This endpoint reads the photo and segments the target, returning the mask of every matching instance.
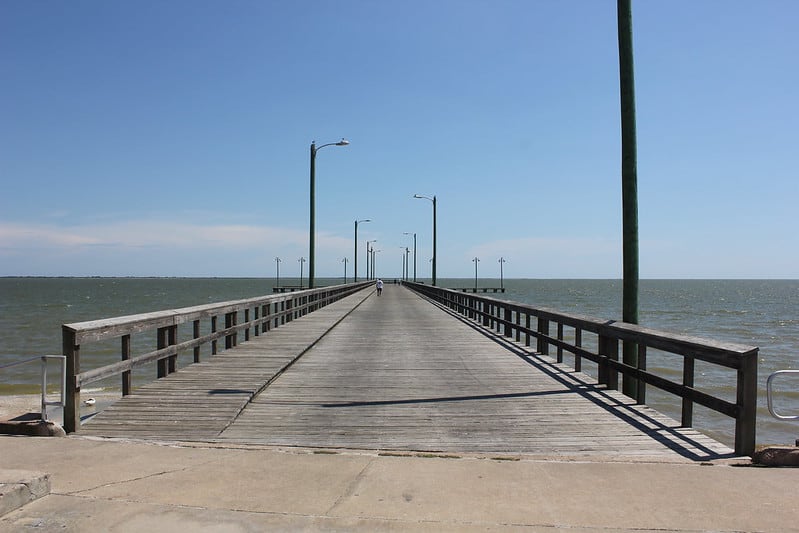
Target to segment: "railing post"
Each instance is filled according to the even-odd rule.
[[[172,325],[167,328],[168,344],[169,346],[173,346],[177,344],[177,325]],[[167,365],[168,373],[173,373],[177,371],[177,351],[175,354],[171,355],[167,358]]]
[[[225,314],[225,329],[231,328],[237,324],[237,311],[233,311]],[[237,333],[225,335],[225,349],[230,349],[237,345]]]
[[[575,347],[582,348],[582,328],[575,328]],[[574,360],[574,370],[577,372],[581,372],[581,367],[582,357],[576,354],[575,353]]]
[[[211,316],[211,334],[215,333],[217,330],[217,323],[218,319],[217,315]],[[217,355],[217,341],[215,338],[211,343],[211,355]]]
[[[545,338],[539,337],[537,341],[536,351],[540,354],[545,355],[549,355],[549,343]],[[538,325],[537,332],[548,337],[549,335],[549,320],[539,317],[537,321]]]
[[[695,365],[695,361],[693,357],[685,356],[683,360],[683,379],[682,383],[684,387],[694,388]],[[691,427],[693,418],[693,402],[688,398],[682,398],[682,408],[681,425],[684,427]]]
[[[504,337],[512,337],[512,329],[511,325],[512,317],[512,312],[510,308],[506,306],[504,309]]]
[[[193,320],[193,339],[198,339],[200,336],[200,320]],[[200,346],[195,346],[193,350],[193,361],[196,363],[200,362],[201,356],[201,351]]]
[[[647,366],[647,347],[643,344],[638,344],[638,369],[646,372]],[[646,383],[643,379],[639,379],[637,384],[636,397],[636,402],[642,405],[646,403]]]
[[[272,320],[270,316],[269,316],[272,309],[272,304],[266,304],[261,306],[261,316],[263,317],[264,321],[261,326],[261,330],[264,334],[272,328]]]
[[[758,350],[756,349],[742,355],[740,367],[737,372],[737,395],[736,402],[740,410],[736,419],[735,430],[735,450],[737,454],[742,456],[746,455],[751,456],[755,449],[757,403],[757,396]]]
[[[563,341],[564,333],[563,324],[560,322],[558,322],[557,327],[557,338],[559,341]],[[560,345],[557,348],[557,363],[563,363],[563,349]]]
[[[244,323],[247,324],[250,322],[250,311],[249,307],[244,309]],[[244,338],[245,342],[246,342],[250,340],[250,327],[248,326],[244,331]],[[257,315],[257,311],[256,309],[256,313]],[[257,331],[256,334],[257,336]]]
[[[610,368],[607,362],[607,358],[618,361],[619,341],[617,338],[611,337],[600,333],[598,343],[599,355],[604,357],[600,359],[598,373],[599,383],[606,385],[608,389],[614,390],[618,390],[618,372]]]
[[[528,311],[525,315],[525,346],[531,346],[531,337],[530,333],[531,325],[531,316]]]
[[[131,356],[131,338],[130,334],[121,336],[121,360],[129,360]],[[132,393],[132,372],[128,370],[122,373],[122,396],[126,396]]]
[[[80,388],[78,385],[77,378],[80,373],[80,347],[76,342],[75,332],[62,326],[62,353],[66,358],[66,393],[63,419],[65,432],[70,433],[76,432],[80,426]]]
[[[157,349],[161,349],[166,348],[167,344],[167,335],[168,327],[162,327],[157,329]],[[168,363],[165,357],[157,360],[157,378],[162,378],[168,375]]]

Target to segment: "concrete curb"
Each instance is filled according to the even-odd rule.
[[[0,470],[0,517],[28,503],[49,494],[51,489],[50,474],[44,473],[19,470]]]

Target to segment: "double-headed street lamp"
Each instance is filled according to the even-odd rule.
[[[503,266],[506,261],[503,256],[498,261],[500,264],[500,273],[501,289],[504,289],[504,279]]]
[[[280,287],[280,264],[281,260],[279,257],[275,257],[276,267],[276,287]]]
[[[432,266],[432,285],[436,285],[436,263],[437,259],[436,246],[436,198],[435,194],[432,198],[426,196],[415,194],[413,198],[422,199],[427,199],[431,201],[433,206],[433,243]]]
[[[478,265],[479,261],[480,261],[478,257],[474,257],[474,259],[472,260],[475,264],[475,292],[477,291],[478,287]]]
[[[349,258],[345,257],[342,259],[342,263],[344,263],[344,284],[348,283],[347,282],[347,267],[348,259]]]
[[[310,146],[310,231],[309,239],[310,243],[309,250],[309,260],[308,279],[309,289],[314,287],[315,246],[315,160],[317,151],[327,146],[345,146],[350,143],[346,139],[342,138],[339,142],[323,144],[317,147],[314,140]]]
[[[357,248],[358,236],[358,227],[359,223],[367,223],[372,221],[369,219],[364,219],[362,220],[355,220],[354,243],[354,282],[357,282],[358,270]]]

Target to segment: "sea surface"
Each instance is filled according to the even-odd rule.
[[[766,406],[765,378],[776,370],[799,369],[799,280],[640,280],[639,321],[641,325],[670,332],[759,347],[759,399],[757,440],[758,444],[793,444],[799,436],[799,421],[779,421],[771,417]],[[197,278],[0,278],[0,366],[34,356],[61,353],[61,324],[272,294],[275,279]],[[507,279],[502,282],[507,292],[487,296],[603,319],[621,320],[622,280],[549,280]],[[0,403],[3,395],[40,392],[40,367],[37,362],[0,370]],[[696,387],[734,401],[735,373],[729,370],[697,365]],[[733,444],[734,426],[731,419],[695,405],[694,426],[724,443]],[[782,376],[776,384],[775,406],[781,414],[799,414],[799,376]],[[647,391],[647,404],[677,419],[680,415],[680,401],[651,387]],[[679,381],[682,361],[662,360],[650,355],[649,368]],[[118,356],[82,354],[82,368],[91,368],[116,361]],[[438,284],[447,287],[472,287],[475,279],[442,279]],[[58,367],[52,363],[49,367],[49,389],[58,388]],[[501,280],[480,279],[479,287],[498,287]],[[344,281],[340,279],[317,279],[317,285],[333,285]],[[118,391],[119,382],[112,380],[99,386]],[[281,279],[281,285],[298,285],[300,280]],[[594,374],[593,363],[586,362],[583,371]]]

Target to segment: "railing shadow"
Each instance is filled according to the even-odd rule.
[[[666,425],[661,421],[642,412],[639,405],[627,403],[618,397],[621,393],[608,390],[605,385],[586,381],[590,376],[572,369],[567,371],[544,359],[532,349],[526,349],[511,339],[468,318],[427,296],[420,295],[430,302],[471,328],[499,345],[569,389],[569,392],[577,394],[624,421],[681,456],[694,461],[706,461],[738,457],[734,452],[721,454],[709,448],[704,444],[684,434],[679,427]]]

